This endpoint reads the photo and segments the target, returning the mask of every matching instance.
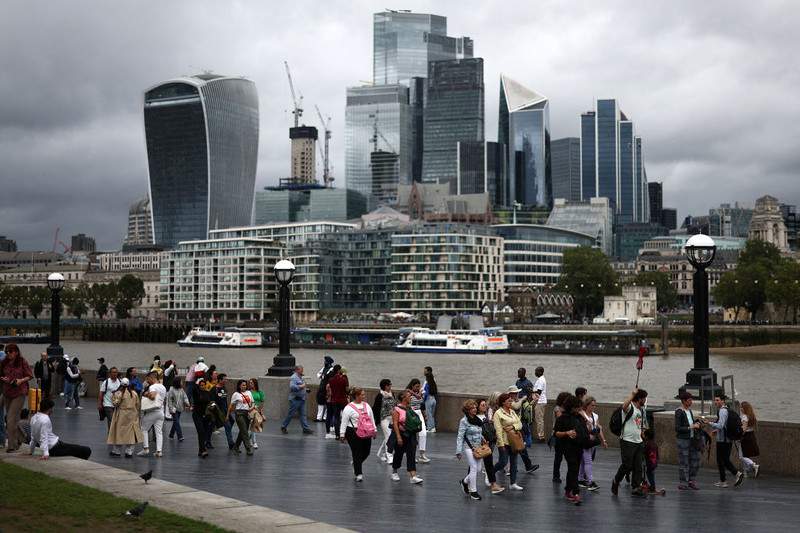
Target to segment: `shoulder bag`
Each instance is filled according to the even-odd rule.
[[[515,429],[510,430],[512,431],[507,431],[506,436],[509,443],[512,452],[517,453],[522,452],[525,448],[525,444],[522,436],[520,432]]]
[[[155,393],[155,398],[151,399],[146,396],[142,396],[141,403],[141,411],[146,413],[157,410],[163,408],[163,404],[164,400],[163,396]]]

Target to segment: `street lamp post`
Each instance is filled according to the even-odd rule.
[[[289,305],[290,295],[289,286],[295,274],[295,267],[289,260],[281,260],[276,263],[274,270],[275,276],[280,285],[279,300],[279,353],[274,357],[273,364],[268,370],[267,376],[290,376],[294,371],[295,363],[295,359],[290,352],[290,318]]]
[[[48,287],[51,291],[51,326],[50,345],[46,350],[49,357],[60,357],[64,355],[63,349],[59,343],[59,328],[61,304],[60,299],[60,291],[65,287],[65,279],[63,275],[59,273],[53,273],[48,276],[47,283]]]
[[[693,279],[694,321],[694,353],[693,368],[686,374],[686,383],[679,389],[679,393],[689,389],[696,394],[707,398],[723,390],[717,383],[717,374],[710,368],[708,347],[709,343],[708,276],[706,270],[713,262],[716,251],[716,245],[708,235],[698,234],[688,240],[685,247],[687,259],[696,269]],[[710,375],[712,391],[704,390],[703,383],[703,377],[707,382]]]

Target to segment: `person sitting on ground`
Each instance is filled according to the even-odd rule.
[[[32,455],[38,445],[43,455],[38,460],[48,460],[50,456],[71,456],[83,459],[88,460],[91,455],[91,449],[86,446],[66,443],[53,433],[52,424],[50,417],[54,404],[53,400],[48,398],[43,398],[40,404],[40,411],[35,415],[31,421],[31,437],[29,451],[21,453],[24,455]]]
[[[20,425],[20,429],[25,433],[25,437],[23,440],[23,444],[29,444],[31,437],[31,427],[29,417],[29,410],[24,407],[20,413],[20,419],[19,423]]]

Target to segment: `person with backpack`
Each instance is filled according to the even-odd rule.
[[[595,436],[595,443],[598,445],[602,444],[605,449],[609,449],[600,424],[598,424],[598,416],[595,412],[596,405],[596,401],[594,397],[590,396],[584,398],[576,395],[584,408],[578,411],[586,420],[587,427],[591,434]],[[578,484],[590,491],[597,491],[599,487],[594,479],[592,466],[595,454],[594,446],[583,450],[579,465],[579,470],[578,474],[579,480]]]
[[[695,482],[695,477],[699,471],[701,462],[700,455],[700,450],[696,449],[692,444],[695,437],[695,432],[701,431],[699,421],[694,418],[691,408],[693,397],[691,393],[685,390],[679,394],[681,407],[675,410],[675,427],[677,447],[679,459],[679,491],[688,489],[699,490]]]
[[[392,481],[400,481],[397,471],[401,465],[403,456],[406,455],[407,469],[410,475],[410,481],[413,485],[422,483],[423,479],[417,475],[415,458],[417,441],[417,434],[422,430],[422,422],[414,410],[410,408],[411,394],[408,390],[403,390],[398,395],[398,404],[392,412],[392,420],[394,439],[395,443],[393,447],[394,451],[391,477]]]
[[[644,459],[644,443],[642,437],[642,431],[645,420],[645,406],[647,395],[646,390],[634,388],[631,395],[625,401],[620,409],[616,410],[609,425],[612,432],[616,434],[614,418],[621,415],[622,421],[620,430],[620,448],[622,463],[612,481],[611,490],[614,495],[618,494],[620,483],[627,474],[632,472],[632,488],[631,495],[635,497],[646,498],[647,494],[642,488],[642,466]]]
[[[67,364],[67,383],[68,381],[67,391],[65,394],[65,409],[71,409],[70,404],[70,400],[73,399],[75,404],[75,408],[80,410],[81,409],[79,397],[80,390],[79,385],[83,380],[82,375],[85,372],[79,368],[79,360],[76,356],[68,366]]]
[[[554,428],[554,436],[561,440],[561,445],[563,456],[567,463],[567,470],[564,499],[572,502],[576,505],[580,505],[582,501],[578,480],[580,463],[585,449],[591,449],[591,443],[599,437],[590,434],[585,418],[581,412],[582,405],[580,400],[574,396],[570,396],[564,401],[563,408],[564,412],[558,419]]]
[[[725,403],[727,398],[724,393],[715,394],[714,403],[718,410],[718,422],[710,422],[704,416],[701,421],[713,428],[712,436],[716,435],[717,442],[716,447],[716,458],[721,480],[714,485],[720,488],[727,488],[726,477],[726,469],[735,475],[734,486],[740,485],[745,473],[736,469],[731,462],[730,457],[733,442],[742,438],[742,425],[740,416],[735,411],[728,408]]]
[[[351,451],[355,481],[359,482],[363,481],[362,465],[369,455],[371,448],[372,440],[376,438],[376,425],[372,409],[366,400],[366,394],[364,390],[358,387],[353,387],[351,391],[351,402],[346,405],[341,414],[340,442],[347,441]]]

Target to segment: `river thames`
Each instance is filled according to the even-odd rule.
[[[392,379],[395,390],[403,387],[414,377],[422,379],[423,366],[432,366],[441,392],[473,393],[484,397],[494,391],[504,391],[516,381],[517,368],[525,366],[532,381],[535,367],[544,366],[547,380],[547,396],[553,400],[561,390],[573,391],[578,386],[584,386],[599,402],[621,402],[627,397],[637,380],[636,356],[604,356],[513,354],[445,354],[399,353],[387,350],[332,350],[299,348],[291,352],[313,382],[325,355],[331,355],[336,363],[346,367],[352,385],[376,388],[382,378]],[[171,343],[113,343],[64,340],[61,344],[67,354],[80,359],[83,370],[98,369],[97,357],[105,357],[108,367],[148,366],[157,353],[163,362],[171,358],[182,368],[188,367],[199,355],[232,378],[263,377],[277,352],[277,347],[250,349],[221,348],[209,349],[183,348]],[[800,410],[793,409],[800,372],[800,353],[757,355],[749,354],[711,355],[710,362],[721,384],[722,376],[733,375],[737,399],[751,401],[760,419],[800,422]],[[666,356],[650,356],[645,359],[638,384],[649,392],[649,404],[655,406],[675,397],[693,363],[692,354],[674,354]],[[45,345],[21,345],[23,355],[32,365]]]

